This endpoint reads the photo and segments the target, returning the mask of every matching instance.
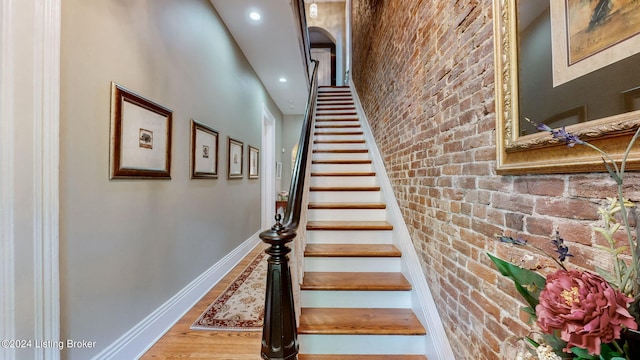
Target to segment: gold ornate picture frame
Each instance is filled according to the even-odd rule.
[[[496,110],[496,157],[498,174],[564,173],[606,171],[599,153],[585,146],[576,146],[569,149],[562,140],[554,139],[547,133],[543,132],[521,136],[520,131],[518,81],[518,37],[516,13],[518,3],[524,0],[494,0],[494,26]],[[640,125],[640,111],[633,111],[567,126],[566,130],[610,153],[615,160],[620,160],[634,132]],[[640,150],[633,150],[627,161],[627,170],[640,170]]]

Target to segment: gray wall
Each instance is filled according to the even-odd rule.
[[[61,209],[60,238],[62,339],[97,341],[97,349],[66,349],[62,359],[86,359],[101,351],[241,243],[260,230],[260,181],[247,179],[237,180],[226,180],[226,148],[228,135],[245,143],[245,163],[247,145],[261,147],[261,108],[265,103],[277,120],[276,129],[281,129],[282,116],[209,2],[205,0],[65,0],[62,4],[61,140],[60,197]],[[109,180],[110,81],[114,81],[173,110],[172,180]],[[220,131],[219,180],[189,180],[190,121],[192,117]]]

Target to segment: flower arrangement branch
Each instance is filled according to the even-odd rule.
[[[568,147],[584,145],[600,153],[605,167],[616,184],[616,198],[607,198],[609,206],[597,210],[604,226],[593,229],[604,237],[609,246],[593,245],[599,249],[607,252],[612,256],[613,273],[597,267],[597,273],[567,268],[564,263],[567,258],[573,256],[557,231],[552,242],[555,248],[556,256],[549,255],[542,249],[522,239],[503,235],[496,235],[500,241],[520,246],[526,246],[554,260],[560,269],[544,277],[532,270],[528,270],[488,254],[501,274],[512,279],[517,289],[530,307],[523,309],[530,314],[543,334],[534,339],[527,336],[528,343],[535,348],[539,359],[629,360],[638,358],[639,354],[631,355],[636,340],[623,337],[640,334],[629,332],[637,330],[640,319],[640,243],[640,223],[635,221],[636,233],[635,239],[628,214],[635,216],[635,205],[624,197],[624,178],[627,160],[640,134],[640,128],[636,130],[626,149],[620,162],[616,162],[608,153],[562,128],[553,129],[546,125],[532,122],[538,130],[549,132],[555,138],[565,141]],[[629,246],[617,246],[615,234],[623,227]],[[615,219],[619,211],[622,222]],[[629,259],[627,252],[631,252],[631,263]]]

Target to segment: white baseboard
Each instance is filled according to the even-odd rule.
[[[98,354],[91,359],[94,360],[123,359],[137,359],[141,356],[180,319],[218,282],[254,248],[260,243],[259,233],[256,233],[206,271],[139,323]]]

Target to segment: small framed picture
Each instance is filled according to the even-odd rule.
[[[251,146],[249,146],[249,155],[248,153],[249,161],[249,176],[247,176],[251,179],[258,179],[259,177],[259,149]]]
[[[219,136],[217,131],[197,121],[192,119],[191,124],[191,179],[214,179],[218,177],[218,158],[219,150],[218,141]]]
[[[282,176],[282,162],[278,161],[277,163],[276,161],[276,178],[277,180],[281,180]]]
[[[243,156],[244,146],[243,142],[233,139],[230,136],[228,139],[228,179],[241,179],[243,176]]]
[[[111,82],[111,124],[110,147],[110,179],[131,178],[158,179],[170,179],[171,157],[172,111],[137,94],[113,82]]]

